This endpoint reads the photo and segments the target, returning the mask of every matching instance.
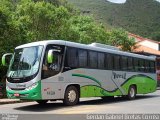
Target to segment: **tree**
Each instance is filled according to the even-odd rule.
[[[133,51],[131,50],[135,48],[135,45],[136,43],[134,38],[129,38],[128,36],[128,32],[127,32],[124,30],[120,28],[121,29],[114,29],[109,32],[109,40],[111,45],[119,47],[124,51]]]
[[[77,42],[84,43],[88,44],[94,42],[107,43],[108,43],[108,35],[106,31],[103,26],[104,25],[97,25],[97,24],[91,17],[87,16],[78,15],[73,17],[70,20],[70,25],[71,25],[69,30],[70,30],[68,34],[71,38],[70,39]]]
[[[61,6],[57,7],[52,4],[43,1],[41,2],[34,2],[31,0],[22,0],[17,6],[15,16],[14,14],[14,18],[20,23],[21,28],[23,28],[26,33],[26,36],[29,41],[33,41],[49,39],[57,39],[61,37],[61,31],[62,31],[70,16],[69,12],[68,11],[65,7]]]
[[[160,41],[160,32],[155,32],[154,34],[153,32],[151,39],[158,41]]]
[[[0,3],[0,59],[4,53],[9,52],[13,52],[14,49],[17,45],[25,43],[25,39],[26,40],[23,33],[23,29],[22,31],[18,25],[17,27],[17,21],[15,21],[12,17],[14,13],[15,7],[15,5],[13,4],[11,0],[1,0]],[[1,62],[1,58],[0,60],[0,81],[3,78],[6,73],[6,67],[2,67]]]
[[[128,38],[128,33],[121,29],[115,29],[107,31],[102,24],[97,24],[93,18],[89,16],[82,15],[77,11],[73,9],[67,4],[66,0],[57,0],[55,1],[47,0],[2,0],[0,2],[0,57],[7,52],[12,52],[15,47],[22,44],[35,41],[51,39],[59,39],[71,41],[88,44],[95,42],[117,46],[121,46],[122,50],[131,51],[133,45],[135,44],[133,39]],[[1,77],[6,74],[5,68],[0,65],[0,69]]]

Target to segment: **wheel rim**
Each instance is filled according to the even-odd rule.
[[[135,95],[135,91],[134,88],[131,88],[130,91],[130,96],[132,99]]]
[[[72,91],[69,91],[68,98],[70,102],[74,102],[76,99],[76,92],[74,90],[70,90]]]

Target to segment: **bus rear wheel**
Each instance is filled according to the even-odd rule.
[[[41,105],[45,105],[48,101],[49,100],[40,100],[36,101],[36,102]]]
[[[69,86],[66,90],[64,97],[63,103],[66,105],[73,106],[71,105],[76,105],[79,101],[79,92],[75,86]]]
[[[136,87],[133,85],[132,84],[129,88],[127,97],[128,97],[129,100],[131,100],[135,99],[136,95]]]

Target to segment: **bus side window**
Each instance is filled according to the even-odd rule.
[[[105,54],[103,53],[98,53],[98,69],[104,69],[105,67]]]
[[[145,72],[149,72],[149,67],[150,69],[149,62],[148,60],[145,60]]]
[[[121,69],[120,62],[120,56],[118,55],[114,55],[114,70],[120,70]]]
[[[138,62],[138,58],[134,58],[133,60],[135,61],[133,61],[134,65],[133,63],[134,67],[134,71],[137,72],[138,72],[138,67],[139,69]]]
[[[97,61],[98,57],[97,59],[98,55],[97,57],[97,52],[91,51],[89,51],[89,63],[88,63],[90,68],[97,68]]]
[[[134,71],[133,68],[133,61],[132,57],[128,57],[128,70],[130,71]]]
[[[78,60],[77,49],[75,48],[68,48],[67,52],[67,56],[68,66],[71,67],[76,68],[78,65]]]
[[[150,72],[153,73],[155,72],[155,62],[154,61],[150,61]]]
[[[126,56],[122,56],[121,59],[121,69],[125,71],[126,69],[127,71],[127,57]]]
[[[114,63],[113,59],[114,61],[113,56],[112,54],[106,54],[105,62],[106,66],[107,71],[108,70],[112,70],[113,68],[113,64]]]
[[[63,47],[56,45],[58,46],[54,45],[51,44],[47,46],[45,51],[44,60],[43,58],[42,73],[42,78],[44,79],[55,75],[59,73],[61,69],[62,63],[62,61],[64,49]],[[54,51],[53,52],[53,56],[55,57],[52,57],[52,63],[49,63],[48,60],[48,52],[51,50],[56,50]]]
[[[87,50],[79,49],[78,51],[78,55],[79,67],[87,67]]]
[[[144,72],[144,60],[143,59],[139,59],[139,70],[140,72]]]

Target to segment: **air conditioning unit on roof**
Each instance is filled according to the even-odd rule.
[[[88,45],[91,46],[103,48],[115,50],[119,50],[120,49],[114,46],[107,45],[99,43],[93,43]]]

